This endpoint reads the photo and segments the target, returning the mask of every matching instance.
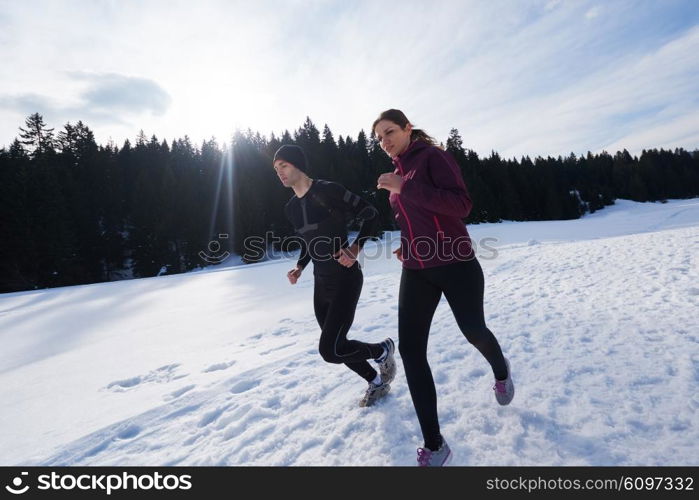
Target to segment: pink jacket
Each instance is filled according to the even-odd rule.
[[[472,202],[462,178],[459,168],[452,156],[439,148],[418,140],[412,142],[404,152],[392,160],[395,166],[394,173],[403,177],[403,183],[400,195],[391,192],[389,200],[398,224],[401,229],[401,245],[403,260],[403,267],[409,269],[422,269],[444,265],[459,261],[468,260],[474,257],[470,236],[462,219],[468,216],[472,207]]]

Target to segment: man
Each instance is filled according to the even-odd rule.
[[[370,406],[389,392],[391,382],[395,376],[394,342],[389,337],[377,345],[347,339],[363,284],[363,275],[357,257],[367,239],[374,233],[379,221],[378,212],[373,206],[335,182],[311,179],[308,175],[308,165],[303,149],[294,145],[284,145],[275,153],[273,164],[282,185],[293,189],[294,195],[285,206],[286,215],[301,238],[301,254],[296,266],[286,274],[291,284],[295,284],[310,261],[314,263],[314,310],[321,332],[319,351],[325,362],[344,364],[368,382],[368,387],[359,406]],[[360,231],[353,243],[349,244],[346,223],[348,214],[362,221]],[[379,373],[367,362],[372,358],[378,365]]]

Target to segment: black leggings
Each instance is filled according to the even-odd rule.
[[[443,292],[451,308],[460,329],[468,341],[478,349],[490,364],[496,378],[504,380],[507,376],[507,369],[502,352],[497,340],[485,324],[483,304],[484,279],[482,269],[476,258],[433,268],[417,270],[403,269],[399,295],[399,347],[410,392],[427,448],[436,450],[441,442],[437,410],[436,390],[426,354],[431,321]]]
[[[347,339],[347,334],[353,322],[357,303],[360,295],[363,283],[363,275],[357,263],[351,268],[343,268],[329,275],[314,275],[314,308],[317,321],[322,330],[319,345],[319,352],[326,362],[339,364],[343,363],[366,380],[371,382],[376,376],[378,372],[365,360],[378,358],[384,351],[380,344],[371,344]]]

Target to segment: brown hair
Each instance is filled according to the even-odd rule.
[[[375,128],[378,123],[383,120],[391,121],[403,129],[410,123],[406,116],[402,111],[395,109],[388,109],[390,110],[383,111],[373,123],[371,130],[371,135],[375,137]],[[411,141],[418,140],[422,141],[433,146],[438,146],[438,142],[434,138],[429,135],[422,129],[413,128],[410,137]]]

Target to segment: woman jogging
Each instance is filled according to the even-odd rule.
[[[440,433],[435,385],[426,355],[429,331],[434,314],[443,292],[460,329],[468,341],[476,347],[491,365],[495,378],[494,390],[497,403],[508,405],[514,396],[514,387],[508,362],[504,357],[498,342],[485,323],[483,308],[484,279],[482,270],[471,246],[471,241],[462,219],[469,214],[472,204],[456,162],[448,153],[437,147],[435,141],[422,130],[415,129],[400,110],[391,109],[383,112],[373,124],[372,130],[381,147],[393,160],[395,172],[382,174],[378,179],[378,188],[389,190],[390,202],[401,231],[401,247],[395,251],[403,266],[399,294],[399,347],[409,388],[424,439],[424,446],[416,451],[419,466],[443,466],[451,459],[451,450]]]
[[[291,284],[295,284],[310,261],[314,263],[314,310],[321,332],[319,347],[320,354],[327,363],[344,364],[367,381],[368,386],[359,406],[370,406],[389,392],[396,370],[393,341],[389,338],[376,345],[347,339],[363,284],[363,274],[356,259],[368,237],[373,234],[378,222],[378,211],[371,205],[339,184],[328,181],[311,179],[307,174],[307,161],[303,149],[294,145],[283,145],[274,155],[273,166],[283,186],[292,188],[295,194],[285,206],[286,215],[301,238],[301,254],[296,266],[286,274]],[[349,245],[346,222],[348,213],[361,221],[361,228],[354,242]],[[370,358],[378,363],[379,373],[367,362]]]

